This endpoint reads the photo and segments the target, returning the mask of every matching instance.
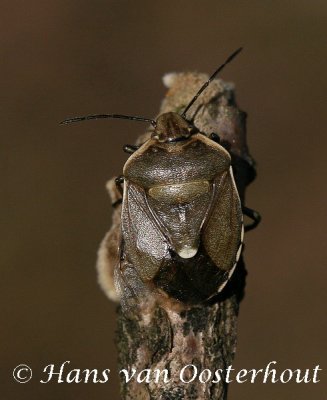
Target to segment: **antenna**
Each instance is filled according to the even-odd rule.
[[[186,119],[186,114],[187,112],[197,99],[203,91],[207,88],[210,83],[226,65],[230,62],[241,52],[243,48],[241,47],[238,49],[229,56],[225,62],[221,65],[219,67],[210,77],[203,85],[184,110],[181,116]]]
[[[88,120],[99,119],[113,118],[140,121],[147,122],[151,123],[152,126],[156,127],[156,121],[152,119],[142,117],[138,116],[130,116],[118,114],[98,114],[94,115],[90,115],[78,117],[70,118],[59,123],[62,124],[67,124],[84,121]]]

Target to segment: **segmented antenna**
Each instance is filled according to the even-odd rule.
[[[181,116],[186,119],[186,114],[187,112],[197,99],[203,91],[207,88],[210,83],[226,65],[230,62],[241,52],[243,48],[241,47],[238,49],[229,56],[225,62],[221,65],[219,67],[210,77],[203,85],[184,110]]]
[[[70,118],[59,123],[62,124],[67,124],[84,121],[88,120],[99,119],[112,118],[123,119],[140,121],[147,122],[151,123],[152,126],[156,127],[156,121],[152,119],[142,117],[138,116],[130,116],[118,114],[97,114],[95,115],[90,115],[78,117]]]

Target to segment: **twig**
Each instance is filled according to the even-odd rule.
[[[117,345],[119,353],[119,369],[127,369],[131,374],[133,370],[137,373],[127,384],[122,373],[121,378],[121,394],[123,399],[138,400],[150,399],[173,400],[181,399],[222,400],[227,398],[227,384],[223,381],[212,383],[212,379],[205,383],[201,383],[198,377],[189,383],[183,383],[180,378],[180,371],[187,365],[191,364],[196,367],[199,373],[206,368],[212,372],[219,369],[224,370],[231,364],[236,350],[236,327],[239,304],[242,297],[245,283],[245,268],[242,256],[233,277],[221,294],[208,304],[201,304],[188,308],[167,302],[158,306],[137,308],[127,316],[119,309],[118,314]],[[220,80],[214,80],[189,111],[189,115],[196,115],[194,123],[201,131],[208,135],[213,132],[218,133],[223,143],[230,150],[238,189],[243,204],[245,188],[255,177],[254,163],[248,152],[246,141],[246,114],[239,110],[235,102],[233,86]],[[181,110],[190,100],[207,77],[203,74],[191,73],[168,74],[163,79],[169,90],[162,104],[160,113]],[[110,298],[117,299],[113,284],[113,269],[116,261],[119,236],[121,207],[117,206],[114,212],[112,227],[100,247],[98,260],[99,282]],[[111,180],[107,186],[114,204],[121,195]],[[163,374],[157,380],[155,370],[169,370],[169,376],[166,383]],[[137,145],[149,138],[150,132],[145,132],[137,141]],[[194,373],[194,367],[189,367],[184,375],[185,380]],[[139,380],[146,380],[142,382],[135,381],[136,375],[143,370]],[[150,383],[146,381],[147,374],[151,373]]]

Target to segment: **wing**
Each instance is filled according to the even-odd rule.
[[[119,295],[121,305],[124,312],[127,313],[131,309],[139,305],[142,299],[145,299],[149,300],[151,295],[151,291],[147,285],[142,281],[139,275],[133,265],[129,263],[125,260],[121,260],[116,266],[114,273],[114,277],[115,287]]]
[[[126,257],[126,261],[134,267],[143,281],[151,280],[156,274],[164,260],[170,259],[168,241],[160,227],[160,223],[156,218],[149,207],[144,189],[128,181],[125,181],[121,220],[122,226],[122,239],[124,242],[124,257]]]
[[[240,255],[243,237],[243,217],[241,204],[240,200],[233,176],[231,167],[230,170],[226,171],[222,174],[216,177],[214,184],[214,197],[212,207],[205,225],[202,236],[203,243],[206,251],[218,268],[228,271],[231,271],[230,276]]]

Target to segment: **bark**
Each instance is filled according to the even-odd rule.
[[[232,363],[236,349],[237,329],[237,316],[245,285],[245,268],[242,256],[234,274],[222,293],[209,302],[191,307],[185,307],[170,301],[148,307],[135,308],[127,315],[118,310],[117,344],[119,355],[119,370],[126,369],[130,372],[136,369],[136,375],[127,383],[121,373],[121,395],[123,399],[141,400],[146,399],[176,400],[181,399],[187,400],[196,399],[204,400],[211,399],[223,400],[227,398],[227,384],[222,380],[217,383],[213,383],[214,376],[205,383],[199,381],[199,373],[206,369],[213,373],[219,369],[224,370]],[[249,154],[246,142],[246,114],[236,106],[233,85],[215,79],[199,98],[189,111],[188,116],[195,115],[194,123],[203,132],[208,135],[213,132],[218,133],[224,146],[228,148],[232,156],[236,182],[242,202],[244,202],[245,187],[255,178],[254,163]],[[207,78],[205,74],[189,73],[165,75],[164,83],[169,88],[159,113],[182,110]],[[113,227],[109,233],[115,239],[110,242],[113,247],[117,245],[118,236],[120,207],[115,210]],[[180,374],[183,368],[191,363],[194,367],[184,369],[184,380],[190,379],[197,367],[198,375],[192,382],[183,383]],[[162,371],[166,369],[169,373],[166,383],[163,374],[157,379],[156,370]],[[148,131],[137,139],[138,144],[142,143],[150,136]],[[118,195],[113,185],[108,186],[114,201]],[[144,369],[139,378],[144,382],[137,382],[134,377]],[[203,374],[204,381],[209,372]]]

